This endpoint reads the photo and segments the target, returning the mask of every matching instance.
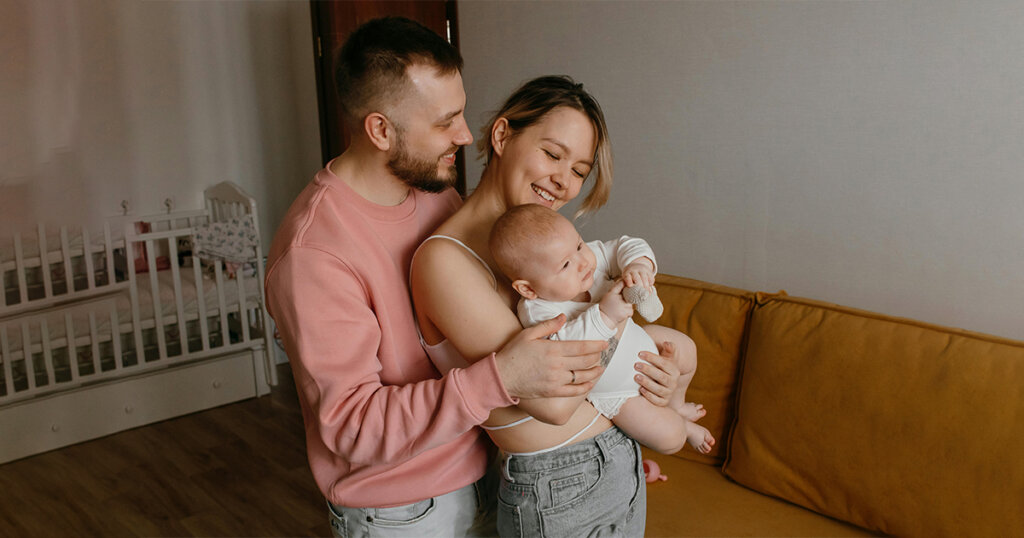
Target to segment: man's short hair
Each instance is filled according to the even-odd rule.
[[[405,72],[410,65],[420,63],[434,66],[442,76],[462,71],[463,60],[457,49],[436,33],[417,22],[403,17],[385,17],[368,21],[359,27],[347,38],[338,56],[335,68],[335,82],[346,123],[357,124],[373,111],[381,112],[398,102],[407,88],[409,82]]]

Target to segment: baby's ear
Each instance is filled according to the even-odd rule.
[[[537,294],[528,281],[520,279],[512,282],[513,287],[524,299],[532,300],[537,298]]]

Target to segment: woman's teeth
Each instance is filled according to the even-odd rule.
[[[551,202],[555,201],[554,196],[547,191],[540,188],[534,185],[531,185],[532,189],[540,196],[545,200]]]

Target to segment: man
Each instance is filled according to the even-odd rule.
[[[588,392],[603,369],[597,366],[605,342],[552,342],[544,338],[562,326],[556,320],[523,331],[499,351],[441,378],[421,347],[408,293],[408,275],[412,254],[423,239],[461,205],[458,195],[449,186],[455,181],[455,152],[473,141],[463,115],[466,100],[461,77],[462,60],[457,51],[433,32],[406,18],[385,18],[368,22],[355,31],[344,44],[336,75],[351,139],[350,147],[321,170],[290,207],[270,248],[266,284],[268,309],[276,322],[293,369],[306,429],[307,450],[313,477],[329,503],[332,528],[336,535],[376,535],[404,530],[411,536],[465,534],[474,520],[478,502],[474,484],[484,475],[490,443],[477,427],[493,409],[516,404],[519,398],[579,395]]]

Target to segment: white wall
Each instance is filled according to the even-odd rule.
[[[585,84],[602,102],[612,132],[617,178],[611,204],[582,226],[584,238],[610,237],[625,233],[646,237],[654,245],[664,272],[755,290],[786,290],[791,294],[1015,338],[1024,338],[1024,53],[1024,4],[1016,1],[762,1],[752,2],[716,1],[633,2],[459,2],[459,15],[470,123],[478,126],[518,83],[537,75],[566,72]],[[469,165],[469,178],[479,177],[480,163]]]
[[[0,3],[0,192],[0,224],[5,229],[32,229],[37,219],[56,224],[97,221],[120,212],[120,200],[127,200],[134,215],[164,211],[163,201],[170,197],[178,208],[201,208],[203,188],[229,178],[259,199],[262,235],[267,242],[291,201],[320,165],[319,140],[309,7],[307,2],[281,1],[241,2],[175,2],[120,0],[6,0]]]

